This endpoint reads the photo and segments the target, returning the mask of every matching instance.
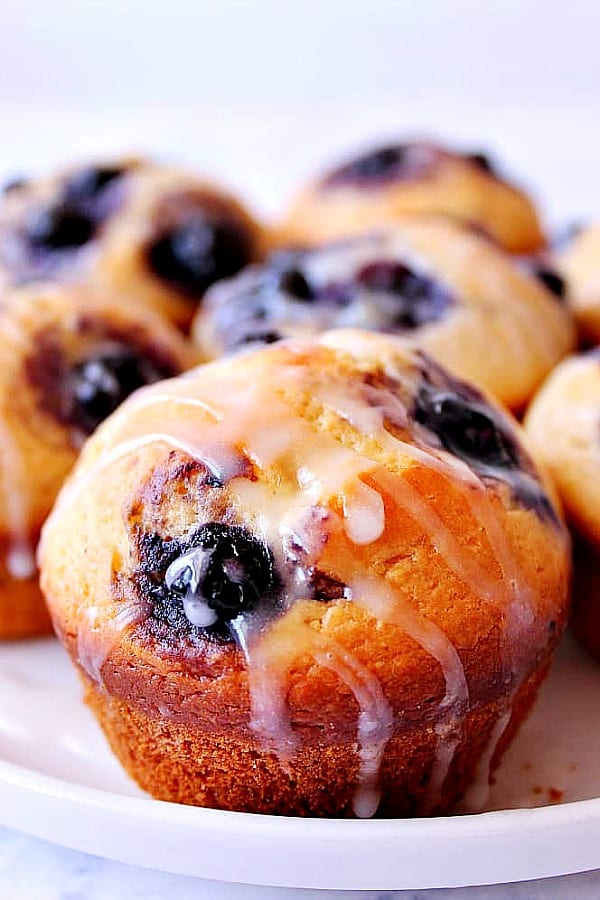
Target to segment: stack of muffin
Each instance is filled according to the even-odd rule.
[[[581,343],[600,342],[600,231],[592,228],[575,235],[566,248],[550,248],[531,201],[496,172],[487,157],[414,142],[384,147],[351,160],[307,186],[277,225],[264,225],[230,194],[191,175],[137,159],[67,170],[45,180],[12,182],[0,202],[0,401],[0,472],[3,490],[0,638],[42,634],[52,623],[80,672],[87,696],[120,760],[142,787],[161,799],[229,809],[297,815],[423,815],[479,806],[489,777],[535,699],[567,620],[571,556],[560,500],[576,533],[575,625],[579,635],[600,652],[600,617],[593,606],[600,510],[593,477],[600,448],[600,358],[594,351],[562,361]],[[45,605],[39,587],[34,554],[46,519],[38,554]],[[517,423],[540,388],[521,429]]]

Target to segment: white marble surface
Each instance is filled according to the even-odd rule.
[[[9,900],[165,900],[195,900],[200,897],[210,900],[326,900],[427,900],[572,900],[596,900],[600,895],[600,871],[556,879],[501,886],[478,887],[465,889],[393,892],[344,892],[278,889],[243,885],[229,885],[122,865],[55,846],[6,829],[0,829],[0,896]]]

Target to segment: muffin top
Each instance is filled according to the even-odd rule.
[[[574,346],[574,328],[567,308],[547,285],[548,271],[542,270],[542,277],[535,277],[531,270],[517,265],[503,250],[465,226],[442,217],[418,217],[365,235],[304,250],[283,250],[272,255],[263,265],[250,267],[236,277],[212,287],[194,321],[193,334],[203,356],[210,359],[253,344],[268,343],[286,337],[311,337],[326,329],[349,327],[394,333],[430,353],[460,376],[477,382],[513,408],[523,406],[552,366]]]
[[[259,228],[240,203],[222,189],[183,170],[136,159],[126,159],[70,168],[44,178],[10,184],[0,203],[0,280],[13,285],[42,279],[87,282],[119,292],[131,302],[148,303],[166,314],[178,324],[186,324],[205,291],[215,280],[230,276],[258,257]]]
[[[502,177],[487,155],[479,152],[459,152],[428,141],[412,141],[385,145],[360,154],[313,180],[294,200],[275,236],[280,245],[295,242],[319,243],[328,239],[347,236],[397,221],[408,214],[445,214],[482,229],[508,250],[520,253],[532,252],[543,246],[545,241],[534,206],[525,193]]]

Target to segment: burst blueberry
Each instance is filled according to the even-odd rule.
[[[354,183],[358,185],[376,185],[396,180],[410,180],[422,177],[434,166],[440,154],[436,148],[426,144],[400,144],[384,146],[355,159],[331,173],[324,181],[324,187],[330,187]]]
[[[356,280],[360,286],[370,291],[395,294],[398,298],[398,310],[391,326],[408,329],[412,329],[439,320],[454,303],[454,299],[450,291],[429,276],[418,273],[398,262],[384,260],[373,262],[363,267],[356,275]]]
[[[422,388],[418,393],[415,408],[415,417],[418,422],[436,435],[444,449],[475,466],[506,469],[518,468],[520,464],[519,451],[512,436],[491,416],[489,410],[482,404],[475,404],[456,394],[433,390],[428,386]]]
[[[101,194],[108,185],[113,183],[124,174],[124,168],[117,166],[105,166],[103,167],[86,167],[78,170],[71,175],[65,183],[63,193],[65,205],[80,209],[96,202]]]
[[[199,211],[192,214],[160,235],[147,250],[149,265],[155,274],[181,291],[195,297],[201,297],[211,284],[219,280],[234,275],[251,261],[251,246],[249,236],[242,226],[232,222],[212,219]]]
[[[116,344],[108,347],[73,367],[66,381],[65,389],[67,410],[65,417],[85,434],[89,434],[135,390],[142,386],[158,380],[165,375],[150,360],[135,350],[124,345]]]
[[[205,628],[214,626],[221,622],[229,622],[241,614],[254,610],[264,598],[272,598],[278,587],[278,582],[272,554],[265,544],[241,526],[216,523],[207,523],[194,536],[192,549],[175,559],[168,568],[165,575],[165,585],[171,593],[182,602],[186,616],[192,625]]]
[[[78,248],[88,243],[94,234],[95,224],[89,216],[67,206],[58,204],[38,210],[26,224],[25,233],[27,241],[33,250],[42,251],[51,251]]]

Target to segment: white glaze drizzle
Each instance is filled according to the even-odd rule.
[[[380,621],[396,625],[424,649],[440,666],[445,684],[445,694],[437,708],[439,719],[435,727],[436,741],[435,758],[422,811],[427,814],[439,802],[443,785],[454,757],[454,752],[461,738],[463,718],[469,707],[469,692],[463,665],[456,648],[441,629],[418,612],[413,605],[390,587],[372,579],[356,580],[352,582],[351,594],[353,602],[365,609],[369,614]]]
[[[346,534],[352,542],[358,545],[364,545],[372,543],[380,538],[385,529],[385,512],[383,500],[380,494],[368,486],[359,479],[344,496],[343,501]]]
[[[193,372],[178,380],[148,388],[128,402],[103,431],[104,448],[86,474],[75,478],[58,505],[69,503],[106,468],[146,445],[161,441],[217,471],[222,460],[211,458],[211,448],[240,447],[263,470],[289,456],[298,490],[295,497],[280,496],[266,484],[234,476],[228,488],[280,558],[286,538],[320,501],[336,494],[344,499],[346,532],[357,543],[377,540],[385,525],[383,500],[376,490],[363,482],[362,506],[368,511],[363,522],[349,500],[346,483],[355,489],[357,476],[379,469],[377,462],[321,432],[317,442],[308,421],[290,415],[285,399],[271,389],[263,399],[256,379],[224,375],[218,366],[207,366],[196,381]],[[406,419],[406,410],[399,400],[387,391],[382,393],[382,407],[368,407],[348,390],[318,384],[312,396],[380,444],[441,473],[463,492],[475,518],[480,521],[508,587],[497,586],[459,544],[429,504],[402,476],[393,480],[397,502],[420,523],[451,570],[481,597],[504,608],[507,622],[518,599],[521,614],[527,607],[520,569],[511,552],[484,484],[464,464],[442,451],[396,439],[383,428],[383,417],[390,404]],[[353,598],[381,620],[393,621],[408,632],[441,666],[447,689],[439,708],[437,759],[430,777],[430,805],[435,803],[450,767],[460,736],[459,724],[468,704],[468,690],[460,658],[446,635],[393,592],[394,613],[389,598],[383,603],[372,590],[363,592],[355,582],[352,588]],[[376,811],[375,788],[380,762],[391,728],[380,683],[362,668],[353,656],[309,627],[309,652],[318,663],[332,669],[350,687],[359,705],[358,734],[360,774],[355,803],[357,814]],[[268,631],[239,642],[246,654],[251,700],[251,728],[275,746],[283,759],[296,745],[286,706],[287,673],[298,652],[295,641],[277,675],[270,656],[264,656]],[[306,394],[306,372],[295,365],[283,366],[278,387],[293,387],[297,378],[302,395]],[[200,446],[196,440],[197,420],[181,415],[186,406],[206,413]],[[81,654],[81,662],[99,681],[106,656],[104,647],[100,662]],[[302,596],[303,584],[297,584],[289,599]],[[152,430],[153,411],[158,417],[160,428]],[[511,634],[521,629],[507,628]]]
[[[383,692],[380,682],[354,655],[328,636],[295,619],[293,631],[277,631],[277,639],[267,638],[246,649],[251,703],[251,727],[268,749],[277,753],[284,763],[297,748],[297,737],[291,726],[287,701],[288,673],[295,660],[302,654],[309,654],[317,664],[332,671],[350,690],[358,706],[357,735],[359,766],[353,809],[357,817],[369,817],[375,813],[379,802],[378,779],[381,762],[386,745],[392,733],[393,711]]]
[[[490,790],[491,768],[495,752],[510,722],[512,713],[512,704],[509,704],[507,709],[503,712],[493,727],[486,746],[479,760],[475,776],[471,785],[462,800],[459,808],[461,812],[470,813],[482,812],[488,801]]]

